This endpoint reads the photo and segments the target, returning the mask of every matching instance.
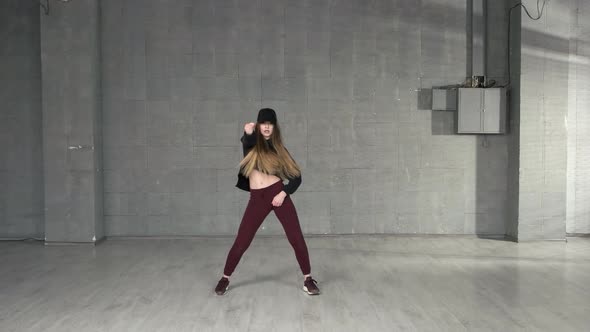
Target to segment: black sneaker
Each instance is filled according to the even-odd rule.
[[[229,287],[229,279],[222,277],[219,281],[215,289],[215,293],[218,295],[224,295],[228,289]]]
[[[315,280],[311,277],[307,277],[304,282],[303,290],[308,294],[311,295],[319,295],[320,293],[320,291],[318,287],[317,286],[317,281]]]

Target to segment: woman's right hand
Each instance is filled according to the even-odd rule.
[[[245,134],[251,135],[254,131],[256,124],[253,122],[249,123],[246,123],[244,126],[244,131],[247,133]]]

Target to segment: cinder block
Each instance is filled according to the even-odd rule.
[[[104,157],[104,169],[109,170],[115,169],[136,168],[141,168],[145,167],[147,159],[145,146],[129,146],[115,147],[105,146],[103,151]]]
[[[147,216],[144,218],[142,218],[142,223],[135,229],[131,228],[130,232],[137,232],[136,229],[140,230],[140,236],[159,236],[174,235],[175,231],[173,227],[169,227],[174,219],[175,218],[168,215],[155,215],[151,216]],[[128,235],[123,233],[122,235]]]
[[[105,215],[140,215],[140,208],[146,207],[145,206],[142,201],[144,199],[140,193],[106,193],[104,196],[104,211]]]
[[[147,168],[154,169],[188,168],[195,167],[197,162],[194,157],[193,148],[189,146],[185,147],[181,146],[176,147],[172,146],[161,147],[155,146],[147,146],[147,161],[145,165]]]
[[[328,193],[322,192],[301,192],[297,192],[297,193],[293,195],[293,200],[295,205],[298,209],[298,215],[302,218],[304,217],[312,219],[317,216],[321,216],[326,217],[330,215],[330,197]]]
[[[148,77],[146,80],[146,99],[150,101],[166,101],[170,100],[171,96],[171,80],[167,77]]]
[[[163,178],[158,180],[167,188],[167,192],[189,193],[194,192],[199,192],[204,190],[215,191],[215,174],[214,170],[206,169],[198,169],[190,167],[191,168],[178,168],[164,169]]]
[[[343,216],[350,215],[354,214],[354,202],[353,193],[349,192],[333,192],[329,193],[330,197],[330,216]]]
[[[198,146],[194,148],[196,168],[201,168],[233,169],[238,165],[242,155],[238,147],[198,147]]]
[[[198,100],[215,100],[217,91],[216,78],[199,78],[194,79],[195,86],[192,93],[194,98]]]
[[[354,223],[354,216],[350,214],[339,214],[337,215],[331,214],[330,224],[330,228],[331,234],[355,234]]]
[[[262,57],[258,53],[259,49],[252,50],[251,52],[243,53],[243,49],[241,46],[240,50],[240,54],[238,60],[238,70],[240,78],[247,77],[260,78],[262,74],[262,69],[264,65],[262,61]],[[254,45],[259,45],[256,43],[249,47],[257,47]],[[288,62],[287,61],[285,65],[286,67]]]
[[[170,214],[170,195],[167,193],[146,193],[146,206],[144,206],[147,216],[165,216]]]
[[[235,53],[229,53],[215,52],[215,66],[216,70],[215,73],[217,77],[234,78],[238,78],[238,72],[239,54]]]
[[[331,234],[331,216],[315,216],[311,217],[301,216],[300,221],[303,233],[306,234]]]
[[[420,233],[420,225],[419,221],[420,219],[418,213],[397,213],[394,220],[391,224],[386,225],[385,230],[386,233],[405,234],[415,234]]]
[[[170,100],[185,99],[190,99],[193,97],[196,83],[194,78],[190,77],[170,77]]]

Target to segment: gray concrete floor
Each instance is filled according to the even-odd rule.
[[[590,238],[569,238],[567,242],[518,243],[469,237],[354,236],[350,237],[307,237],[312,263],[312,272],[324,294],[312,298],[302,291],[302,281],[293,252],[285,238],[256,238],[234,274],[229,291],[225,296],[215,296],[212,290],[219,278],[232,238],[149,239],[110,239],[97,246],[46,246],[38,242],[0,242],[0,331],[390,331],[405,330],[428,331],[510,331],[514,330],[587,331],[590,327]]]

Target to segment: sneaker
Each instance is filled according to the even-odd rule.
[[[225,294],[229,287],[229,279],[222,277],[215,288],[215,293],[218,295],[223,295]]]
[[[317,281],[315,280],[311,277],[307,277],[304,282],[303,290],[308,294],[311,295],[319,295],[320,293],[320,291],[318,287],[317,286]]]

